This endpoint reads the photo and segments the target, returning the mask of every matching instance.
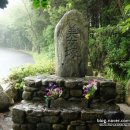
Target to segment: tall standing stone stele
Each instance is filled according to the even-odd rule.
[[[59,22],[56,27],[55,30],[54,38],[55,42],[55,46],[56,62],[56,75],[63,77],[84,77],[87,71],[88,52],[88,25],[81,13],[76,10],[72,10],[68,12],[64,14],[64,15]]]

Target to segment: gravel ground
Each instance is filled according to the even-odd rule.
[[[13,123],[11,119],[11,111],[3,113],[0,113],[0,130],[12,130],[11,127],[12,129],[12,125]],[[128,105],[124,104],[117,104],[119,105],[121,110],[125,113],[125,119],[129,119],[130,121],[130,107]],[[126,127],[125,126],[124,130],[130,130],[130,126]]]

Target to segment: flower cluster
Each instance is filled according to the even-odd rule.
[[[91,80],[93,81],[89,81],[88,84],[89,85],[84,85],[83,88],[83,95],[87,100],[92,96],[93,96],[95,92],[97,89],[97,81],[95,80]]]
[[[45,98],[54,99],[55,99],[61,96],[63,91],[61,87],[60,87],[54,83],[49,83],[49,84],[46,90],[46,94]]]

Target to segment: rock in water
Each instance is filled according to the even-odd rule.
[[[9,97],[8,97],[6,93],[5,95],[5,93],[1,91],[0,94],[0,111],[3,111],[9,108],[10,102],[9,101]]]
[[[55,38],[55,44],[56,62],[56,73],[58,76],[67,77],[84,77],[87,71],[88,52],[88,22],[86,22],[81,13],[76,10],[72,10],[64,14],[64,15],[57,25],[55,29],[54,40]]]

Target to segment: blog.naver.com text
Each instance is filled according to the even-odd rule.
[[[117,119],[107,119],[109,120],[105,119],[97,119],[97,124],[98,122],[99,126],[130,126],[130,120],[126,119],[121,120]]]

